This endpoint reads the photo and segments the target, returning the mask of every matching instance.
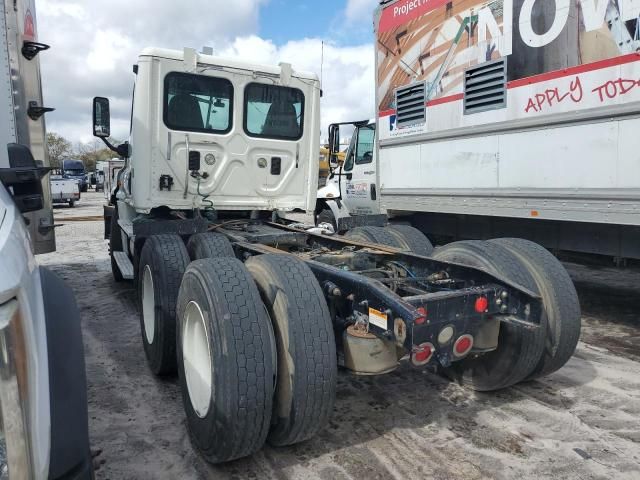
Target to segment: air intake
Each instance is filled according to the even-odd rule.
[[[465,71],[464,87],[464,114],[470,114],[491,110],[506,107],[506,59],[503,58],[498,60],[487,62],[477,66],[470,68]]]
[[[425,106],[426,95],[425,82],[413,84],[396,90],[396,97],[397,115],[396,119],[398,127],[406,127],[425,123],[426,117],[426,104]]]

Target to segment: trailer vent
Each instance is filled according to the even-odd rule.
[[[425,82],[413,84],[396,90],[396,98],[397,114],[396,121],[398,127],[403,127],[416,125],[425,123],[426,119],[426,107],[425,103],[426,97]]]
[[[506,59],[503,58],[498,60],[487,62],[477,66],[470,68],[465,71],[464,87],[464,114],[470,114],[477,113],[495,109],[504,108],[506,105]]]

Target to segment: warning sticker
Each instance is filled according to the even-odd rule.
[[[372,308],[369,308],[369,323],[378,327],[386,331],[388,328],[387,314]]]

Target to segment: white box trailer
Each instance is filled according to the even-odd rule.
[[[15,143],[27,146],[42,166],[49,167],[49,162],[46,147],[44,114],[54,109],[43,107],[39,57],[38,53],[48,49],[48,45],[38,42],[35,4],[35,0],[3,0],[0,15],[0,28],[4,33],[0,38],[0,108],[0,168],[10,167],[6,144]],[[29,221],[28,229],[36,254],[55,251],[55,240],[49,180],[45,179],[42,183],[44,192],[44,209],[25,214]]]
[[[430,235],[454,238],[485,238],[522,235],[552,248],[625,257],[640,258],[640,0],[597,1],[593,0],[547,2],[524,0],[479,1],[402,0],[383,3],[376,12],[377,169],[378,199],[368,198],[391,216],[412,215],[411,222]]]

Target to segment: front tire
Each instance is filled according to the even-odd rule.
[[[221,463],[248,456],[262,448],[269,430],[273,401],[275,358],[275,344],[269,319],[255,284],[243,264],[235,258],[218,258],[194,261],[188,268],[182,282],[178,298],[178,369],[188,428],[192,442],[210,463]]]
[[[500,323],[499,328],[498,345],[496,350],[482,354],[476,358],[471,356],[454,363],[443,371],[449,377],[467,384],[477,391],[493,391],[509,387],[524,380],[534,371],[544,350],[544,335],[546,327],[546,317],[543,315],[541,327],[531,330],[508,323]],[[432,259],[457,263],[483,269],[490,273],[504,277],[535,292],[536,284],[528,270],[516,256],[503,246],[485,241],[462,241],[453,243],[435,251]]]
[[[183,275],[190,261],[185,245],[179,236],[170,234],[152,236],[146,240],[141,252],[138,273],[140,316],[141,331],[144,348],[151,371],[157,375],[175,374],[176,368],[176,306],[178,294]]]
[[[291,445],[311,438],[327,425],[332,414],[337,382],[337,366],[335,341],[331,317],[321,287],[309,267],[302,261],[290,255],[282,254],[265,254],[247,259],[246,265],[257,285],[272,321],[277,345],[278,359],[277,384],[275,394],[274,417],[267,442],[275,446]]]

